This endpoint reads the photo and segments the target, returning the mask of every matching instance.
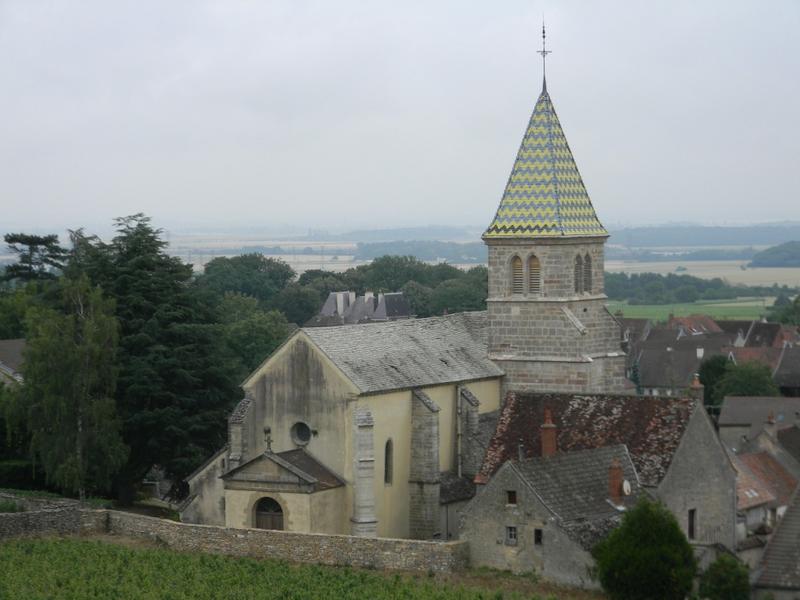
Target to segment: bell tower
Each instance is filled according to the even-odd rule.
[[[556,114],[543,76],[542,89],[531,116],[495,217],[482,237],[489,249],[489,292],[487,303],[489,322],[489,357],[506,372],[505,389],[579,393],[624,391],[625,386],[625,356],[621,348],[620,325],[607,309],[604,291],[604,245],[609,235],[597,217]],[[543,64],[549,51],[545,51],[543,26]]]

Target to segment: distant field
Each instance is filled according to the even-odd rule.
[[[771,285],[775,283],[792,287],[800,286],[800,268],[751,268],[741,269],[749,261],[694,261],[644,262],[608,260],[605,264],[605,270],[609,272],[640,273],[652,273],[665,274],[672,273],[689,275],[706,279],[721,278],[731,284],[758,285]],[[686,269],[678,272],[677,268],[682,266]]]
[[[142,547],[140,541],[116,538],[114,544],[82,539],[39,539],[0,542],[0,598],[51,599],[205,599],[265,599],[326,600],[355,599],[374,600],[402,598],[428,600],[474,600],[490,598],[500,600],[599,600],[602,595],[578,590],[565,590],[529,577],[499,572],[477,570],[449,576],[395,574],[357,569],[288,564],[282,561],[241,558],[177,552],[160,548]]]
[[[671,313],[675,316],[686,316],[694,314],[703,314],[722,319],[755,319],[765,314],[767,309],[773,302],[775,298],[741,298],[734,300],[702,301],[691,303],[681,303],[662,305],[629,305],[625,302],[612,301],[608,302],[609,310],[613,313],[621,309],[625,317],[636,318],[647,318],[659,321],[666,321]]]

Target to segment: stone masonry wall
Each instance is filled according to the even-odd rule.
[[[149,540],[175,550],[285,560],[303,563],[364,567],[391,570],[450,572],[466,568],[468,561],[468,548],[466,542],[438,542],[299,533],[253,529],[237,529],[214,526],[184,524],[162,519],[115,511],[71,508],[23,513],[0,514],[0,540],[35,535],[104,533]]]
[[[439,508],[440,490],[439,449],[439,408],[424,392],[417,390],[412,393],[412,413],[411,458],[409,478],[409,525],[410,537],[417,539],[433,539],[440,530]]]

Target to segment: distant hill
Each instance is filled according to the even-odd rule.
[[[750,264],[751,267],[800,267],[800,241],[790,241],[767,249],[756,254],[753,258]]]
[[[412,256],[424,261],[445,261],[449,263],[476,264],[488,262],[488,248],[481,242],[470,242],[466,243],[435,241],[418,241],[402,241],[363,243],[359,243],[354,257],[358,260],[371,260],[386,255]]]
[[[769,246],[800,239],[800,223],[787,223],[785,224],[760,224],[744,226],[735,226],[715,227],[695,225],[668,225],[614,229],[610,232],[611,236],[608,243],[632,247],[697,246]]]

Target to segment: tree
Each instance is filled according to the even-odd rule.
[[[795,325],[800,325],[800,295],[797,295],[792,302],[778,306],[776,300],[776,305],[773,309],[771,315],[774,320],[783,323]]]
[[[278,259],[268,258],[257,252],[229,258],[223,257],[215,258],[206,265],[203,274],[198,277],[198,283],[213,291],[221,298],[225,292],[237,292],[254,297],[265,307],[269,306],[274,297],[294,278],[295,272],[288,264]]]
[[[18,279],[22,281],[29,281],[39,279],[55,279],[57,275],[52,271],[58,271],[62,268],[66,255],[66,250],[59,245],[58,236],[54,234],[42,236],[20,233],[12,233],[4,235],[4,240],[8,245],[9,250],[18,256],[18,263],[6,266],[4,278],[8,280]]]
[[[29,311],[27,345],[23,367],[24,384],[18,397],[23,404],[21,408],[26,428],[30,436],[30,449],[42,464],[48,481],[68,492],[77,493],[82,500],[87,489],[106,490],[115,474],[128,457],[128,450],[123,442],[114,400],[117,373],[115,362],[118,340],[118,324],[113,314],[113,302],[103,298],[100,288],[92,288],[86,276],[76,280],[61,279],[63,302],[60,310],[38,307]]]
[[[699,378],[704,387],[704,404],[709,406],[714,404],[714,400],[717,386],[726,373],[728,369],[732,364],[725,355],[714,355],[704,360],[699,367]]]
[[[152,228],[149,217],[138,214],[116,220],[117,234],[109,245],[92,238],[78,238],[74,259],[105,292],[116,301],[116,314],[121,326],[118,360],[120,369],[116,396],[118,412],[122,419],[124,440],[131,450],[128,460],[115,479],[115,493],[124,504],[133,500],[135,487],[153,465],[161,465],[173,479],[182,479],[225,442],[225,418],[239,394],[236,388],[236,370],[232,369],[214,310],[202,290],[192,284],[192,267],[166,253],[160,230]]]
[[[712,399],[713,404],[719,405],[726,396],[780,396],[780,390],[774,382],[770,368],[759,362],[746,362],[736,365],[730,364],[725,373],[714,388]]]
[[[721,554],[700,577],[699,593],[702,598],[710,600],[748,600],[750,596],[749,574],[747,566],[734,557],[727,554]]]
[[[642,497],[635,507],[625,513],[621,525],[612,532],[591,551],[596,563],[595,572],[604,590],[612,600],[683,600],[691,589],[696,567],[693,551],[672,514],[661,504]]]
[[[464,278],[445,280],[433,290],[430,301],[430,309],[432,314],[439,315],[446,313],[480,310],[485,310],[486,291]]]
[[[302,326],[310,319],[319,312],[322,302],[321,297],[318,291],[312,287],[295,284],[290,284],[283,289],[275,298],[273,302],[273,306],[282,312],[289,322]]]
[[[415,281],[408,281],[401,289],[410,307],[413,314],[418,317],[428,317],[432,315],[431,308],[432,289]]]
[[[259,309],[257,299],[236,293],[226,293],[218,308],[219,315],[225,341],[238,364],[236,381],[240,381],[251,372],[285,340],[289,332],[289,324],[283,314],[275,310],[265,311]]]

